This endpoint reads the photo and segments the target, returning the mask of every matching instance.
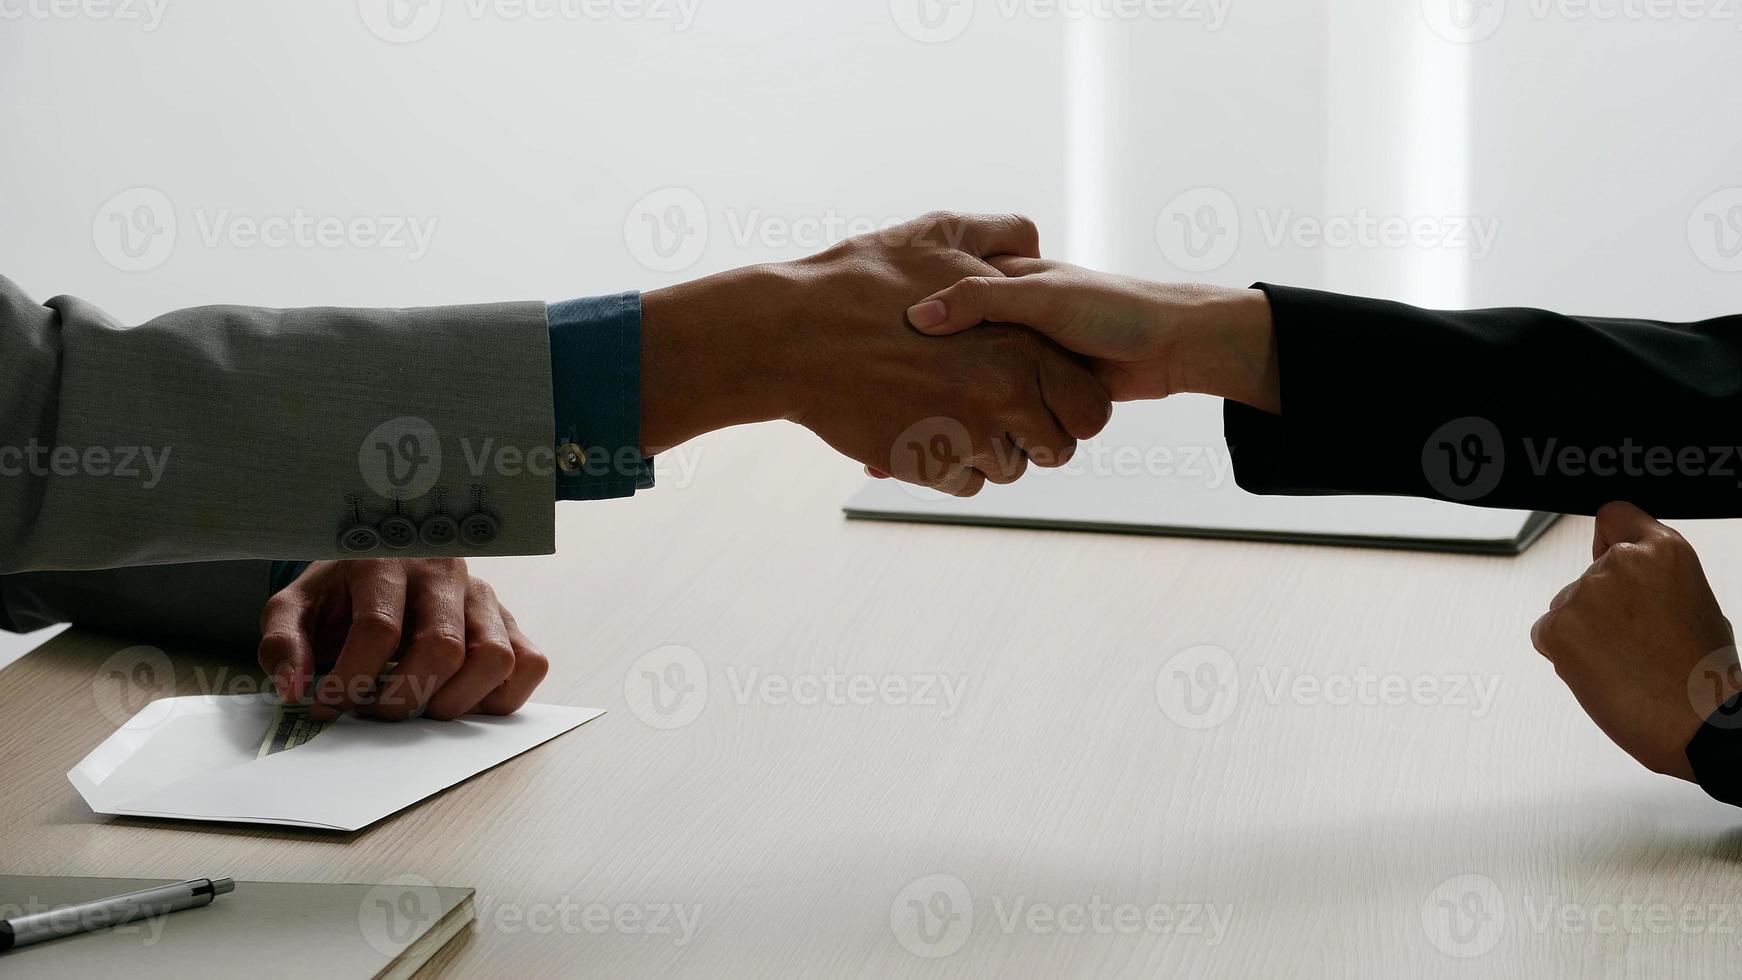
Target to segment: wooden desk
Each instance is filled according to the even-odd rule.
[[[837,511],[858,475],[794,428],[725,432],[701,444],[692,486],[668,471],[663,489],[632,501],[560,508],[560,557],[477,563],[556,663],[539,699],[610,708],[605,718],[362,832],[346,835],[95,818],[63,774],[112,729],[94,674],[125,641],[71,633],[0,673],[0,851],[7,872],[375,882],[398,874],[478,887],[481,923],[430,968],[438,976],[1411,976],[1564,976],[1732,974],[1742,956],[1741,814],[1636,766],[1592,727],[1527,640],[1529,623],[1588,559],[1589,520],[1566,520],[1521,560],[1071,534],[846,523]],[[692,723],[671,728],[648,700],[649,673],[686,680],[643,655],[671,645],[693,649],[707,681]],[[1742,596],[1742,530],[1730,524],[1688,527],[1722,596]],[[1214,679],[1215,659],[1173,659],[1203,644],[1226,650],[1239,680],[1231,703],[1198,691],[1205,716],[1187,713],[1178,674]],[[193,694],[225,661],[191,654],[180,666],[180,691]],[[962,685],[957,705],[914,703],[928,677]],[[1383,703],[1401,682],[1420,704]],[[1493,697],[1484,711],[1471,678]]]

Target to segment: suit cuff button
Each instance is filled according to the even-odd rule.
[[[571,441],[560,445],[557,449],[558,466],[564,474],[572,476],[580,473],[586,464],[586,450],[576,442]]]
[[[486,513],[474,513],[463,520],[460,527],[461,538],[469,545],[476,547],[487,545],[495,540],[499,533],[499,523],[495,517]]]
[[[345,551],[353,554],[370,552],[380,544],[380,536],[375,529],[365,525],[359,524],[349,528],[342,533],[339,538],[339,545]]]
[[[415,524],[408,518],[396,515],[385,518],[377,527],[381,541],[388,547],[396,550],[410,547],[418,539],[418,530]]]
[[[459,523],[449,516],[439,514],[430,517],[423,522],[419,534],[420,538],[425,545],[436,548],[444,548],[453,545],[460,535]]]

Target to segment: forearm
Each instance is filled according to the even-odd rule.
[[[1156,315],[1174,320],[1169,330],[1186,339],[1188,349],[1178,356],[1170,388],[1174,393],[1193,392],[1212,394],[1272,415],[1282,411],[1280,371],[1271,304],[1263,290],[1199,286],[1170,289],[1165,310],[1158,310]]]
[[[643,451],[649,455],[670,449],[708,432],[727,427],[788,417],[796,408],[792,372],[786,369],[787,353],[796,338],[781,335],[790,319],[784,312],[793,287],[790,273],[778,265],[752,266],[647,293],[642,297],[641,420]]]
[[[1260,493],[1366,493],[1436,497],[1489,506],[1589,514],[1611,500],[1630,500],[1666,518],[1742,515],[1737,417],[1742,417],[1742,317],[1688,324],[1572,317],[1525,309],[1442,312],[1302,290],[1267,287],[1273,313],[1280,417],[1231,403],[1226,412],[1227,432],[1241,486]]]

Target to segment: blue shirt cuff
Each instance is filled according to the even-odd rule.
[[[550,338],[555,444],[559,465],[556,472],[556,500],[595,500],[625,497],[653,486],[653,460],[641,454],[640,399],[641,296],[637,291],[613,295],[553,302],[546,307]]]

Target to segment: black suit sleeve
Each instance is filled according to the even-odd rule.
[[[1713,799],[1742,807],[1742,694],[1729,700],[1712,715],[1695,735],[1685,751],[1698,783]]]
[[[232,647],[251,657],[259,644],[259,617],[266,601],[282,583],[283,572],[302,567],[254,560],[82,571],[33,572],[0,576],[0,627],[11,631],[26,632],[66,621],[84,628],[146,639],[182,640]]]
[[[1689,324],[1566,316],[1528,308],[1439,313],[1394,303],[1260,284],[1271,300],[1281,372],[1282,416],[1231,403],[1225,409],[1226,432],[1239,485],[1253,493],[1305,495],[1343,493],[1432,497],[1485,506],[1589,514],[1611,501],[1628,500],[1660,518],[1742,517],[1742,360],[1742,315]]]

